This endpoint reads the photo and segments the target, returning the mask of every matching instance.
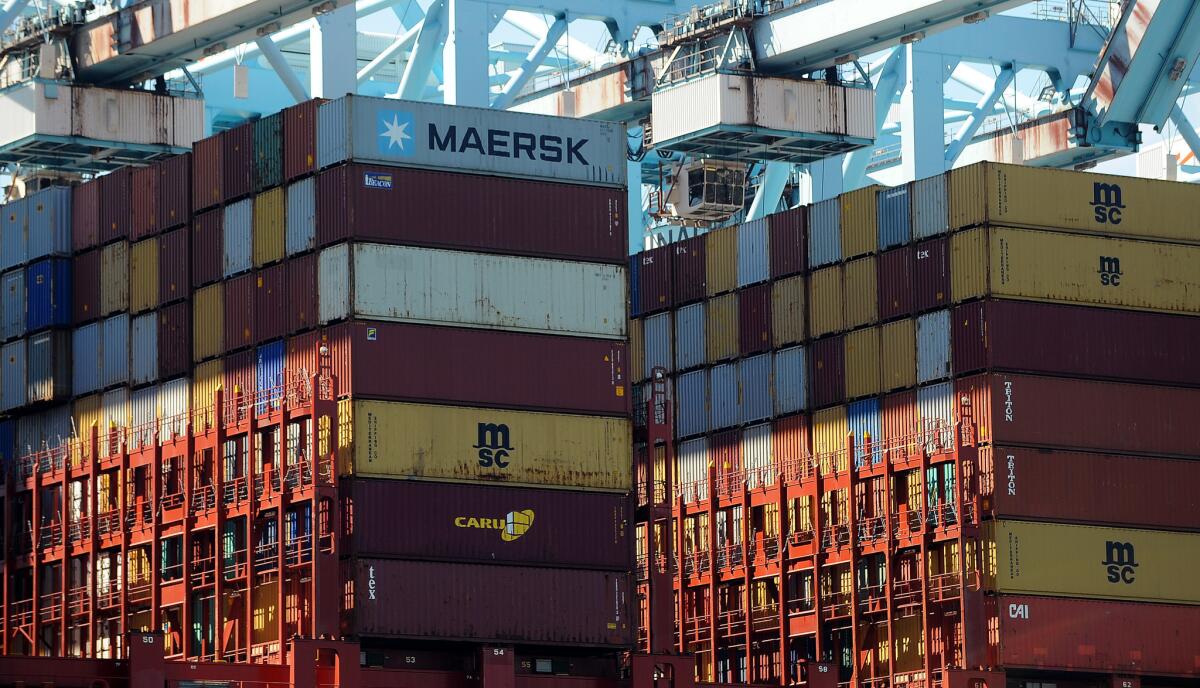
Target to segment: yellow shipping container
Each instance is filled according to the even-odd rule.
[[[159,299],[159,243],[156,237],[133,244],[129,258],[129,288],[130,310],[133,314],[157,308]]]
[[[278,187],[255,196],[253,210],[253,222],[252,253],[254,265],[258,267],[281,260],[284,256],[285,236],[285,199],[283,187]]]
[[[523,485],[564,487],[614,491],[631,491],[632,442],[630,422],[625,419],[357,400],[339,408],[339,415],[347,415],[350,432],[339,432],[339,472],[362,477],[495,482]]]
[[[1200,566],[1200,533],[1187,533],[1016,521],[997,521],[987,526],[984,565],[985,580],[990,589],[1003,593],[1062,596],[1189,604],[1200,604],[1200,589],[1189,574]]]
[[[222,354],[224,350],[224,284],[219,282],[197,290],[193,297],[193,361],[198,362]]]
[[[705,235],[706,282],[707,294],[710,296],[734,290],[737,285],[737,227],[730,227],[710,232]]]
[[[1200,313],[1200,247],[1001,227],[982,227],[954,234],[951,238],[952,297],[956,302],[987,295],[1032,300],[1180,313]]]
[[[223,385],[224,368],[222,359],[216,359],[195,365],[191,386],[191,404],[193,424],[197,432],[203,432],[206,428],[215,426],[214,395]]]
[[[628,329],[630,341],[629,350],[631,373],[630,377],[635,384],[647,378],[644,372],[644,354],[643,321],[639,318],[628,320]]]
[[[916,383],[915,319],[904,319],[884,324],[881,328],[881,338],[882,367],[881,391],[889,391],[914,387]]]
[[[776,281],[772,286],[772,329],[774,346],[778,348],[804,341],[806,325],[805,306],[806,297],[804,276],[797,275]]]
[[[72,418],[74,425],[74,432],[83,443],[77,442],[72,445],[71,458],[74,465],[80,465],[83,460],[85,451],[90,451],[90,446],[86,446],[90,441],[92,428],[96,427],[99,431],[103,417],[101,393],[78,398],[72,403]]]
[[[845,334],[844,343],[845,356],[844,360],[845,382],[845,389],[848,400],[879,394],[881,384],[880,327],[868,327]]]
[[[843,268],[845,327],[851,329],[878,322],[878,297],[876,257],[870,256],[846,263]]]
[[[822,410],[815,412],[812,417],[812,438],[814,454],[818,455],[820,462],[820,470],[823,475],[829,474],[834,467],[835,457],[838,471],[845,471],[848,465],[844,451],[849,431],[847,416],[847,408],[843,405]]]
[[[844,327],[842,266],[832,266],[814,271],[809,275],[809,333],[811,337],[818,337],[831,333],[843,331]]]
[[[738,323],[738,296],[736,292],[709,299],[706,304],[706,343],[707,358],[710,363],[737,357],[739,348]]]
[[[874,185],[840,195],[841,207],[841,238],[842,258],[846,259],[876,252],[878,248],[877,207],[877,194],[881,186]]]
[[[125,241],[119,241],[108,245],[101,249],[100,264],[100,315],[103,316],[128,310],[129,304],[129,244]]]
[[[981,163],[951,171],[947,181],[952,228],[962,228],[989,223],[1044,228],[1060,232],[1087,233],[1188,243],[1200,243],[1200,216],[1193,210],[1200,205],[1200,187],[1191,184],[992,163]]]

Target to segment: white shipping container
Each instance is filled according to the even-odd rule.
[[[927,450],[931,453],[948,449],[953,445],[955,408],[954,407],[955,396],[952,380],[942,383],[918,387],[917,392],[918,418],[918,426],[926,439]]]
[[[923,384],[948,377],[951,371],[951,319],[949,310],[939,310],[919,316],[916,323],[917,345],[917,383]]]
[[[358,318],[619,339],[626,335],[626,268],[617,266],[378,244],[344,244],[322,251],[319,258],[319,312],[321,324],[352,317]]]
[[[742,287],[767,281],[770,275],[769,263],[768,226],[765,217],[757,220],[744,223],[739,226],[737,232],[738,247],[737,254],[737,274],[738,286]]]
[[[153,446],[157,424],[159,388],[153,385],[148,387],[134,391],[131,396],[131,427],[128,440],[130,449]]]
[[[677,370],[685,370],[704,364],[706,356],[705,317],[704,302],[689,305],[675,311],[675,362]]]
[[[685,503],[691,503],[707,497],[708,461],[708,440],[704,437],[679,443],[675,454],[677,467],[676,476],[677,494],[682,497]]]
[[[309,177],[293,183],[287,187],[286,212],[285,218],[286,230],[286,254],[290,257],[315,248],[315,177]]]
[[[647,379],[651,378],[654,367],[661,367],[666,369],[668,373],[673,372],[671,312],[664,312],[644,319],[643,323],[644,331],[644,375]]]
[[[130,396],[128,387],[120,387],[107,391],[102,395],[101,406],[101,421],[100,434],[102,441],[101,456],[108,456],[115,455],[119,449],[118,441],[130,426]]]
[[[707,432],[709,428],[708,389],[708,370],[698,370],[681,375],[676,379],[674,400],[676,415],[676,437],[686,437]]]
[[[753,489],[775,483],[775,474],[772,463],[771,424],[765,423],[758,425],[747,427],[742,431],[741,444],[742,463],[745,471],[748,488]]]
[[[253,199],[247,198],[224,207],[223,228],[223,276],[228,277],[247,271],[253,266],[252,251]]]
[[[164,441],[186,434],[187,428],[191,384],[189,378],[180,378],[162,384],[159,389],[159,435]]]

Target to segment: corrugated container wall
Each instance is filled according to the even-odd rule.
[[[99,316],[106,316],[113,313],[127,310],[129,303],[129,242],[119,241],[108,245],[101,249],[100,266],[100,309]]]
[[[662,367],[669,373],[674,371],[672,351],[672,313],[662,313],[643,319],[644,372],[644,378],[651,378],[655,367]]]
[[[215,421],[214,406],[216,392],[223,388],[224,378],[224,359],[215,359],[198,365],[194,369],[191,385],[191,402],[192,416],[197,430],[202,431],[207,427],[211,427]]]
[[[917,387],[918,418],[921,432],[925,433],[928,441],[936,441],[938,446],[949,449],[953,445],[955,414],[955,401],[954,382],[948,381],[942,383]],[[937,432],[934,437],[928,436],[929,432]],[[931,446],[930,453],[934,452]]]
[[[159,177],[158,171],[155,166],[138,167],[133,170],[131,179],[132,191],[132,214],[130,238],[135,241],[154,235],[159,231],[158,189]]]
[[[188,373],[192,359],[192,318],[190,302],[181,302],[163,308],[157,312],[159,325],[158,342],[159,378],[164,379]]]
[[[159,269],[158,282],[158,299],[160,304],[167,304],[186,297],[190,295],[190,277],[189,231],[186,227],[170,231],[159,237],[158,264]]]
[[[22,339],[7,343],[0,350],[0,410],[6,411],[18,408],[27,403],[27,374],[28,368],[26,355],[27,351],[26,341]]]
[[[738,422],[744,424],[766,419],[773,415],[772,354],[768,353],[743,359],[738,362]]]
[[[843,337],[837,336],[815,341],[808,346],[811,370],[811,408],[819,408],[840,403],[845,399],[845,354]]]
[[[677,370],[686,370],[702,365],[706,359],[705,312],[704,303],[696,303],[681,308],[674,312],[675,324],[675,366]]]
[[[252,238],[253,216],[253,199],[245,199],[224,207],[223,214],[223,276],[227,278],[249,270],[253,266],[252,255],[253,242]]]
[[[158,307],[160,287],[159,239],[153,237],[133,244],[130,250],[129,260],[130,302],[129,309],[134,314]]]
[[[878,232],[878,249],[883,250],[908,243],[912,237],[910,201],[910,184],[897,187],[879,190],[877,198]]]
[[[745,428],[742,433],[741,448],[744,469],[747,473],[747,483],[749,488],[753,489],[774,483],[774,472],[771,425],[766,423]]]
[[[282,390],[285,383],[285,343],[281,340],[257,347],[255,351],[255,380],[256,388],[260,393],[270,391],[270,395],[260,396],[255,411],[260,414],[267,412],[269,408],[274,409],[278,408],[282,398]]]
[[[841,258],[847,259],[875,252],[878,248],[877,194],[882,187],[876,186],[870,186],[845,193],[840,196],[841,208]]]
[[[180,378],[162,384],[159,393],[160,418],[159,427],[160,436],[167,439],[172,438],[186,434],[189,420],[191,381],[187,378]]]
[[[157,425],[156,421],[159,389],[156,385],[133,391],[130,399],[131,417],[131,431],[129,435],[129,448],[134,449],[150,446],[154,443],[154,431]]]
[[[252,258],[255,268],[281,260],[285,254],[285,198],[283,189],[275,188],[260,194],[254,198],[253,217]]]
[[[0,275],[0,341],[6,341],[23,335],[25,331],[25,311],[26,303],[25,284],[26,280],[24,270],[18,268]]]
[[[27,200],[28,224],[28,260],[32,261],[49,256],[69,256],[72,251],[72,191],[70,187],[57,186],[44,189],[30,195]]]
[[[295,182],[287,186],[286,210],[285,215],[286,230],[285,251],[289,257],[311,250],[315,247],[316,200],[314,191],[316,183],[314,178],[307,178]]]
[[[706,303],[706,341],[707,357],[710,362],[716,362],[737,356],[739,343],[738,322],[738,293],[731,293],[711,299]]]
[[[914,286],[913,304],[916,313],[943,307],[951,303],[951,282],[949,241],[945,236],[916,244],[914,248],[913,280]]]
[[[884,396],[881,405],[883,439],[892,447],[899,447],[901,442],[905,441],[904,448],[912,454],[916,443],[911,438],[918,428],[918,410],[915,390],[905,390]]]
[[[877,261],[874,255],[847,262],[843,267],[844,328],[851,329],[878,322],[878,315]]]
[[[639,287],[638,294],[638,313],[643,314],[657,312],[672,305],[671,294],[672,289],[671,262],[673,246],[665,245],[639,254],[638,259],[640,264],[638,272]]]
[[[914,239],[923,239],[946,233],[949,229],[949,218],[945,174],[912,182],[912,233]]]
[[[769,233],[768,241],[770,260],[770,272],[773,279],[801,273],[805,270],[807,259],[807,249],[806,244],[808,211],[806,205],[778,213],[768,215],[766,219]]]
[[[723,429],[737,425],[739,421],[739,409],[737,364],[731,363],[712,367],[709,372],[709,387],[710,425],[713,430]]]
[[[254,177],[255,163],[254,138],[255,122],[249,122],[220,133],[222,148],[223,200],[227,203],[251,194],[254,189]]]
[[[881,253],[878,258],[878,297],[879,319],[885,321],[909,315],[913,310],[913,249],[906,246]]]
[[[66,327],[72,323],[72,260],[63,258],[51,258],[31,265],[25,269],[25,328],[27,332],[33,332],[49,327]]]
[[[245,400],[252,398],[257,389],[257,381],[255,352],[251,350],[246,350],[224,356],[224,367],[223,388],[228,398],[239,395]]]
[[[809,297],[808,322],[808,332],[813,338],[845,330],[844,323],[843,271],[841,266],[832,266],[811,272],[808,279]]]
[[[28,249],[27,230],[27,217],[28,199],[17,199],[0,207],[0,270],[5,270],[21,265],[26,262]]]
[[[881,386],[883,391],[907,388],[916,385],[916,321],[910,318],[888,323],[882,326],[880,335],[882,359],[881,376]]]
[[[705,245],[706,279],[707,294],[711,296],[734,290],[737,285],[737,241],[736,228],[730,227],[708,232],[704,235]]]
[[[917,382],[922,384],[948,377],[951,372],[951,353],[950,310],[940,310],[922,315],[916,319]]]
[[[317,265],[317,254],[308,254],[290,259],[284,266],[286,281],[284,288],[288,296],[287,305],[286,322],[288,334],[318,326],[318,298],[316,286],[318,282]]]
[[[879,394],[881,387],[881,362],[880,327],[868,327],[848,333],[844,336],[845,356],[845,371],[846,377],[845,390],[847,398],[854,399]]]
[[[256,275],[248,274],[224,282],[224,348],[226,352],[241,349],[255,344],[255,314]]]
[[[672,273],[672,293],[674,304],[683,304],[703,299],[707,295],[706,280],[706,239],[703,234],[673,244]]]
[[[737,227],[738,250],[737,285],[741,287],[767,281],[770,276],[770,268],[768,246],[768,227],[766,219],[759,219],[743,223]]]
[[[104,362],[101,335],[101,323],[96,322],[76,328],[73,332],[72,347],[73,355],[72,378],[72,392],[76,395],[85,395],[100,389],[102,371]]]
[[[224,337],[225,327],[224,304],[224,283],[218,283],[199,289],[194,293],[193,304],[193,324],[192,328],[193,348],[193,359],[196,363],[221,354],[225,351]]]
[[[57,330],[30,336],[27,341],[27,402],[31,404],[69,400],[71,394],[71,369],[72,365],[71,344],[72,335],[69,331]]]
[[[131,384],[136,386],[154,381],[158,376],[159,371],[158,348],[158,330],[159,326],[157,313],[147,313],[133,318],[131,322],[131,338],[132,342],[131,363]]]
[[[72,279],[72,323],[78,325],[99,317],[100,311],[101,283],[101,250],[91,250],[77,255],[73,258]]]
[[[192,163],[192,206],[195,212],[211,208],[221,203],[224,198],[223,181],[222,142],[220,136],[213,136],[196,142],[193,146]]]
[[[223,277],[224,210],[216,209],[211,211],[199,214],[193,220],[191,248],[191,285],[195,289],[218,280]]]
[[[118,314],[105,319],[101,324],[101,334],[103,354],[103,362],[101,382],[101,387],[106,389],[114,385],[127,384],[129,380],[130,346],[130,318],[128,314]]]
[[[254,190],[258,191],[278,186],[283,183],[283,136],[282,131],[283,113],[277,113],[255,120],[253,134],[254,164]]]
[[[284,176],[289,182],[312,173],[316,170],[316,142],[317,110],[324,100],[314,99],[291,106],[282,110],[283,156],[284,160],[283,167]]]
[[[842,256],[841,217],[841,199],[834,198],[816,203],[809,208],[808,261],[809,270],[838,262]]]
[[[99,178],[99,215],[100,219],[99,242],[103,244],[128,237],[130,233],[132,217],[131,200],[131,184],[132,168],[120,168]]]
[[[774,409],[777,416],[808,409],[807,398],[808,376],[805,346],[796,346],[774,352]]]
[[[738,295],[739,317],[738,322],[739,352],[742,356],[769,350],[772,346],[772,288],[770,284],[760,284],[740,290]]]
[[[675,387],[675,400],[677,413],[676,426],[676,437],[686,437],[701,434],[709,430],[708,392],[708,370],[698,370],[677,376]]]
[[[283,337],[286,333],[290,309],[299,305],[287,299],[285,288],[285,265],[277,264],[257,271],[254,275],[254,315],[253,332],[256,344]],[[315,282],[311,282],[304,287],[310,291],[314,289]]]
[[[853,438],[855,462],[858,466],[877,463],[883,458],[878,445],[883,440],[882,417],[879,398],[870,398],[849,404],[847,408],[847,422],[849,433]]]
[[[773,344],[777,348],[788,344],[800,342],[806,339],[806,288],[804,275],[797,275],[776,280],[771,286],[771,327]]]
[[[72,249],[77,252],[96,246],[99,241],[99,180],[94,180],[74,186],[72,196],[71,233],[72,237]],[[0,257],[0,268],[4,264],[4,259]],[[3,225],[0,223],[0,232],[3,232]],[[0,218],[4,212],[0,209]]]
[[[160,175],[158,186],[158,198],[159,228],[164,231],[185,225],[189,221],[191,214],[191,182],[192,154],[186,153],[165,158],[156,165]]]

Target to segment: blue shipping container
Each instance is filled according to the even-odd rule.
[[[675,312],[675,361],[677,370],[685,370],[704,364],[706,355],[705,312],[703,303],[697,303],[682,308]]]
[[[685,437],[702,434],[709,430],[708,392],[708,370],[697,370],[677,377],[675,387],[676,433],[677,437]]]
[[[644,378],[652,378],[654,367],[663,367],[668,373],[673,371],[672,360],[672,335],[671,312],[665,312],[648,317],[643,320],[644,364]]]
[[[732,363],[712,367],[709,374],[710,388],[710,407],[711,429],[715,431],[734,426],[739,423],[737,365]]]
[[[141,385],[154,381],[158,375],[158,322],[156,313],[151,312],[134,317],[131,322],[131,380],[133,385]]]
[[[769,277],[768,227],[766,219],[764,218],[741,224],[737,231],[738,249],[737,258],[738,286],[742,287],[766,281]]]
[[[279,408],[281,403],[283,393],[285,350],[284,341],[280,340],[259,346],[256,351],[256,377],[257,389],[261,392],[269,390],[269,394],[261,396],[256,405],[256,413],[260,415]]]
[[[841,256],[840,198],[835,198],[819,202],[810,207],[809,246],[809,268],[813,269],[838,262]]]
[[[927,439],[927,449],[931,453],[951,447],[954,435],[954,406],[955,396],[952,381],[918,387],[917,392],[918,420],[919,426]]]
[[[911,237],[909,190],[908,184],[880,191],[877,195],[878,242],[881,251],[908,243]]]
[[[104,358],[101,343],[101,322],[96,322],[75,329],[73,333],[72,346],[74,361],[72,368],[72,390],[74,395],[86,395],[101,389],[102,371]]]
[[[128,384],[129,378],[130,344],[130,319],[128,314],[119,314],[108,318],[101,323],[101,345],[103,360],[101,371],[101,387],[106,389],[115,385]]]
[[[883,459],[878,443],[883,442],[882,423],[879,398],[871,398],[852,403],[848,407],[848,421],[850,432],[853,436],[855,457],[855,466],[862,466],[868,462],[877,463]],[[868,459],[866,443],[872,443],[872,457]]]
[[[773,409],[770,378],[772,354],[768,353],[740,360],[738,364],[739,390],[739,423],[749,423],[759,421],[770,417]]]
[[[916,321],[917,349],[917,383],[922,384],[948,377],[951,372],[951,323],[949,310],[939,310],[919,316]]]
[[[286,255],[291,256],[311,250],[315,245],[315,178],[311,177],[297,181],[287,187],[287,204],[285,216],[286,234]]]
[[[26,310],[26,332],[32,332],[51,327],[70,327],[72,315],[71,300],[72,296],[71,273],[72,263],[70,259],[51,258],[33,264],[25,269]]]
[[[22,336],[25,332],[25,275],[23,270],[18,269],[0,275],[0,340],[5,341]]]
[[[15,421],[11,420],[0,420],[0,485],[4,480],[4,476],[8,473],[7,469],[10,462],[15,459]]]
[[[48,188],[33,194],[28,198],[27,215],[27,226],[28,260],[33,261],[50,256],[69,256],[71,252],[71,207],[72,191],[70,187],[57,186]]]
[[[776,415],[784,415],[807,409],[807,377],[805,349],[802,345],[776,351],[774,360],[775,411]]]
[[[252,253],[253,199],[244,199],[225,207],[223,221],[223,276],[228,277],[250,270],[252,266]]]
[[[0,270],[6,270],[25,263],[27,259],[27,199],[19,199],[0,207]]]
[[[0,395],[0,411],[6,411],[21,407],[26,404],[26,373],[27,369],[26,350],[26,341],[22,339],[11,342],[0,348]]]

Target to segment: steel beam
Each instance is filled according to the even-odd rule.
[[[353,4],[349,3],[330,12],[316,16],[317,20],[310,33],[310,79],[312,96],[322,98],[337,98],[357,91],[357,15]]]
[[[992,113],[997,102],[1015,79],[1015,74],[1011,66],[1006,66],[997,76],[991,91],[983,96],[955,134],[945,152],[945,169],[951,169],[959,156],[970,141],[986,117]]]
[[[293,98],[298,103],[309,99],[307,91],[294,71],[287,62],[280,49],[268,35],[256,39],[255,43],[264,57],[278,76]]]
[[[16,18],[20,16],[29,3],[29,0],[9,0],[0,10],[0,34],[9,28]]]
[[[1186,115],[1177,104],[1172,110],[1170,118],[1179,131],[1180,135],[1191,150],[1194,156],[1200,157],[1200,137]]]
[[[426,16],[416,37],[415,42],[395,97],[410,100],[417,100],[421,98],[439,48],[443,31],[444,0],[434,0],[426,10]]]
[[[768,162],[759,187],[758,192],[752,202],[747,214],[747,220],[756,220],[776,211],[784,188],[791,172],[792,165],[788,163],[776,162]]]
[[[895,47],[885,62],[876,83],[875,90],[875,132],[883,131],[886,120],[896,95],[901,93],[905,82],[900,78],[905,73],[907,62],[907,50]],[[874,150],[872,146],[855,151],[844,156],[843,176],[847,184],[852,188],[862,187],[865,176],[865,172]]]
[[[942,104],[943,98],[943,82],[942,57],[938,54],[928,53],[908,45],[906,60],[906,81],[900,109],[902,163],[904,167],[904,176],[908,179],[921,179],[941,174],[945,171],[944,128]]]
[[[368,79],[390,60],[398,54],[407,50],[414,44],[423,24],[423,19],[407,30],[391,44],[382,51],[365,66],[357,72],[356,81],[360,83]]]
[[[451,104],[487,107],[490,96],[488,50],[488,18],[485,5],[475,0],[446,0],[445,17],[446,34],[442,54],[444,103]]]
[[[492,107],[499,109],[507,108],[512,102],[516,94],[529,80],[536,72],[538,67],[557,44],[559,40],[566,31],[568,24],[566,17],[560,16],[549,27],[518,68],[509,74],[510,79],[503,87],[500,93],[492,102]]]

